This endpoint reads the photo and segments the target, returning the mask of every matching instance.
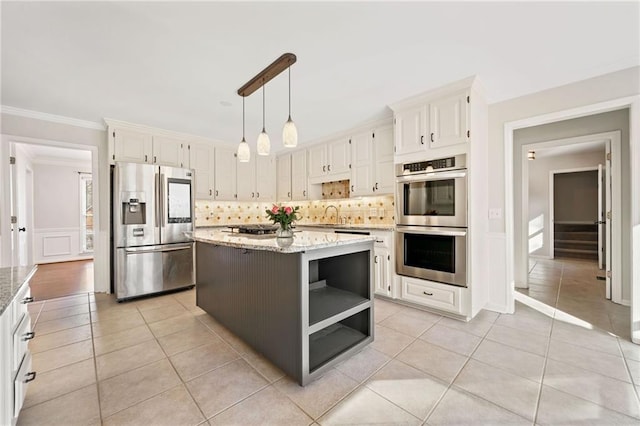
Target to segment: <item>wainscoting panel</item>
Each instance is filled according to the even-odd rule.
[[[80,253],[80,228],[41,228],[34,231],[34,262],[39,264],[46,263],[67,261],[92,258],[93,253]]]
[[[510,300],[513,296],[513,288],[512,284],[507,283],[506,272],[507,268],[506,243],[506,233],[487,233],[488,257],[490,267],[489,278],[489,295],[486,309],[503,313],[511,313]]]

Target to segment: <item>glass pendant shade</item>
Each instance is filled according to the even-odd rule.
[[[251,154],[250,153],[250,148],[248,144],[244,138],[243,139],[239,145],[237,151],[237,157],[239,162],[249,162]]]
[[[263,129],[262,131],[259,135],[257,141],[257,151],[258,155],[266,156],[269,155],[270,151],[270,141],[269,137],[264,128]]]
[[[297,146],[298,136],[297,128],[296,127],[290,116],[289,117],[283,128],[283,145],[288,148],[292,148]]]

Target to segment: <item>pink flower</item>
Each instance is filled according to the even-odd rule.
[[[277,214],[279,210],[279,207],[275,205],[274,204],[271,210],[271,211],[273,214]]]
[[[293,209],[290,207],[288,206],[284,208],[284,213],[288,215],[292,213]]]

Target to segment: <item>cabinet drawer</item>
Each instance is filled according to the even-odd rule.
[[[403,277],[402,280],[402,299],[438,309],[456,313],[462,313],[462,303],[463,289],[457,287],[444,285],[431,282]]]
[[[376,239],[375,242],[375,246],[378,247],[390,249],[391,248],[390,243],[391,245],[391,237],[387,235],[384,235],[374,234]]]
[[[14,424],[21,410],[27,391],[28,383],[36,378],[36,372],[31,371],[32,363],[32,358],[30,352],[27,350],[23,358],[19,369],[16,374],[13,384],[13,410]]]
[[[31,340],[35,335],[31,329],[31,319],[29,315],[23,315],[22,320],[16,329],[13,334],[13,356],[12,371],[17,370],[27,350],[29,340]]]
[[[17,293],[12,304],[13,306],[13,319],[11,329],[13,331],[19,325],[22,320],[24,316],[28,314],[28,310],[27,305],[31,299],[30,298],[30,288],[28,284],[25,284]]]

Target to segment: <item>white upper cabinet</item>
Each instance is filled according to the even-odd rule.
[[[467,142],[469,138],[468,108],[469,102],[469,91],[464,91],[451,96],[444,97],[430,102],[429,106],[430,114],[430,148],[437,148]]]
[[[184,141],[177,139],[161,136],[153,136],[153,158],[152,163],[159,165],[177,167],[185,167],[189,164],[185,160],[185,153],[187,145]]]
[[[291,199],[296,201],[308,199],[309,194],[308,189],[308,179],[307,156],[307,150],[300,150],[295,152],[290,155],[291,161],[291,182],[290,180]]]
[[[237,162],[236,167],[236,185],[237,199],[240,201],[251,201],[256,199],[256,155],[252,155],[249,162]]]
[[[351,152],[348,138],[342,138],[327,144],[327,160],[328,158],[327,171],[328,175],[334,176],[340,174],[349,173],[349,168],[351,161]]]
[[[257,156],[256,163],[255,176],[256,200],[263,201],[274,201],[276,197],[276,161],[274,156],[271,155],[267,156]]]
[[[215,148],[215,160],[214,173],[215,177],[214,196],[215,200],[234,200],[237,198],[236,187],[236,150],[233,148]]]
[[[113,155],[112,159],[116,161],[144,163],[152,163],[153,149],[153,139],[151,134],[125,129],[112,129],[111,132],[114,143]]]
[[[347,137],[310,147],[309,150],[309,172],[308,174],[310,183],[315,184],[346,179],[350,177],[350,159],[351,151],[349,141]]]
[[[292,180],[291,173],[291,166],[292,154],[277,156],[277,200],[284,201],[291,200]]]
[[[195,199],[211,200],[214,199],[214,187],[215,149],[213,145],[202,143],[190,144],[189,153],[189,163],[191,167],[195,172]]]
[[[321,178],[325,176],[327,172],[327,150],[325,144],[310,147],[308,151],[309,155],[309,164],[308,176],[310,179],[315,178]]]
[[[377,194],[393,193],[395,180],[394,171],[393,140],[393,129],[390,125],[373,130],[356,134],[351,138],[351,196],[359,196]]]
[[[395,154],[399,155],[423,151],[426,147],[427,119],[428,121],[427,110],[427,106],[422,106],[406,110],[401,112],[397,112],[395,116]]]

